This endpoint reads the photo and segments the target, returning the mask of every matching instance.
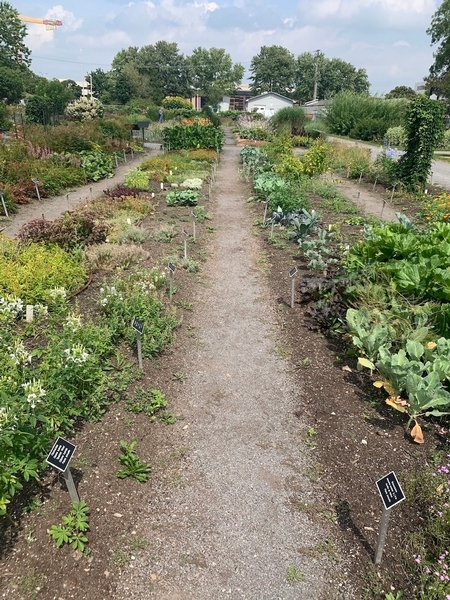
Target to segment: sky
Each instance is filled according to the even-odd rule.
[[[281,46],[289,50],[295,57],[302,53],[320,50],[328,58],[340,58],[358,68],[366,69],[371,86],[371,94],[383,95],[398,85],[414,86],[426,76],[433,61],[433,49],[426,31],[441,0],[156,0],[141,1],[109,0],[63,0],[61,4],[53,4],[51,0],[9,0],[10,4],[22,14],[38,18],[56,18],[64,23],[54,31],[47,31],[43,24],[26,24],[28,33],[25,43],[32,52],[32,71],[48,78],[66,78],[81,82],[87,73],[98,68],[108,71],[115,55],[122,49],[132,46],[142,47],[159,41],[176,42],[181,54],[190,55],[195,48],[224,48],[235,62],[245,67],[244,83],[251,74],[249,70],[252,58],[259,53],[261,46]]]

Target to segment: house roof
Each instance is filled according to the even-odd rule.
[[[254,96],[246,102],[250,101],[262,99],[267,97],[268,96],[275,96],[293,104],[295,103],[295,101],[282,95],[275,92],[265,92],[265,93],[255,96]]]

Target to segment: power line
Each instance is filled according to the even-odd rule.
[[[80,61],[67,60],[61,59],[43,57],[32,55],[31,57],[32,61],[35,58],[42,60],[47,60],[57,62],[61,62],[75,64],[79,65]],[[111,63],[107,64],[103,63],[96,63],[84,62],[84,60],[82,64],[96,66],[94,65],[101,66],[105,66],[110,67]]]

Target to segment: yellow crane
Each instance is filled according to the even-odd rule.
[[[45,25],[47,30],[55,30],[57,26],[62,26],[62,21],[54,19],[42,19],[30,17],[20,14],[19,13],[19,18],[22,22],[42,24]]]

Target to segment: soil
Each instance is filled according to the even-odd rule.
[[[212,219],[196,225],[196,243],[189,242],[189,256],[202,264],[199,274],[176,269],[174,303],[183,319],[174,344],[157,359],[144,361],[142,376],[134,385],[163,390],[177,423],[170,425],[126,412],[123,401],[112,405],[99,423],[86,423],[72,435],[77,448],[71,467],[80,495],[90,507],[89,556],[84,556],[66,547],[57,549],[46,531],[70,511],[70,500],[62,478],[49,470],[42,486],[17,497],[13,512],[17,527],[1,523],[0,597],[11,599],[104,599],[213,600],[222,598],[259,600],[384,598],[386,592],[401,588],[407,598],[414,598],[414,583],[404,570],[401,554],[406,533],[413,531],[418,517],[407,503],[395,509],[381,566],[372,565],[382,507],[374,481],[393,470],[402,482],[423,465],[427,455],[442,440],[430,424],[423,448],[413,444],[405,431],[405,420],[388,409],[367,375],[356,370],[356,362],[341,336],[325,336],[312,325],[298,290],[292,309],[290,270],[297,266],[298,277],[307,271],[294,246],[270,243],[268,229],[261,228],[262,205],[245,202],[251,194],[247,183],[239,178],[239,150],[229,132],[210,199],[205,202]],[[138,440],[138,455],[153,466],[148,483],[117,479],[120,440]],[[190,208],[167,207],[161,199],[141,226],[154,231],[171,218],[180,230],[174,245],[182,252],[182,229],[191,227]],[[344,182],[341,189],[372,211],[379,211],[380,201],[368,184],[359,186]],[[100,273],[78,297],[81,312],[89,310],[106,274]],[[149,239],[144,245],[151,257],[147,265],[161,264],[173,247]],[[26,210],[31,219],[31,205],[21,210],[8,231],[11,235]],[[336,221],[340,215],[323,215],[325,223]],[[135,352],[129,349],[129,359],[137,364]],[[382,217],[391,218],[388,205]],[[76,193],[86,196],[89,187]]]

